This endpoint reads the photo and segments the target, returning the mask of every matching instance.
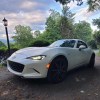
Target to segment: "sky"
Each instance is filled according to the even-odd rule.
[[[55,2],[55,0],[0,0],[1,1],[0,4],[0,40],[3,41],[1,40],[6,40],[5,29],[3,25],[3,23],[2,21],[4,17],[8,20],[8,30],[10,39],[11,41],[11,37],[14,35],[15,31],[14,28],[15,26],[20,24],[21,25],[30,26],[33,31],[38,30],[43,31],[45,28],[45,24],[46,20],[48,17],[50,13],[50,9],[53,9],[59,12],[61,12],[62,7],[60,3]],[[70,11],[75,14],[74,19],[75,17],[75,22],[78,23],[80,21],[84,20],[90,23],[93,30],[97,29],[96,28],[96,26],[93,26],[92,23],[92,19],[99,18],[100,16],[100,11],[88,12],[88,7],[86,1],[88,0],[83,0],[84,2],[82,6],[77,6],[77,4],[75,1],[74,3],[72,2],[69,4],[67,5],[70,7]]]

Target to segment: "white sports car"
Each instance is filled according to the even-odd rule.
[[[77,39],[62,39],[64,40],[59,40],[51,44],[50,46],[46,47],[30,47],[19,50],[14,53],[8,58],[7,63],[7,67],[9,71],[16,75],[21,76],[25,78],[46,78],[47,76],[48,81],[53,82],[55,83],[60,82],[65,79],[67,71],[79,66],[86,65],[93,68],[94,67],[95,59],[95,53],[88,47],[86,43],[81,40]]]

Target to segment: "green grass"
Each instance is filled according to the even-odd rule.
[[[99,51],[97,55],[100,56],[100,48]]]

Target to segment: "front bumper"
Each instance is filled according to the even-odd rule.
[[[47,77],[47,76],[48,68],[47,70],[46,66],[48,63],[49,62],[44,59],[40,61],[34,61],[30,59],[13,59],[9,58],[7,61],[7,67],[10,72],[16,75],[21,76],[25,78],[43,78]]]

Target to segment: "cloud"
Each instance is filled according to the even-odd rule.
[[[19,6],[21,2],[25,1],[23,0],[2,0],[2,2],[0,2],[0,12],[18,12],[20,10]]]
[[[83,7],[85,8],[82,8],[78,10],[77,11],[74,17],[75,18],[75,22],[78,23],[79,21],[83,21],[83,20],[88,22],[89,24],[90,22],[91,27],[93,30],[93,31],[97,30],[97,27],[92,24],[92,19],[98,18],[98,11],[94,12],[90,12],[88,11],[88,7]]]
[[[31,27],[33,31],[38,30],[39,30],[43,31],[45,27],[46,18],[49,16],[49,9],[53,8],[54,9],[60,9],[59,5],[53,0],[2,0],[2,2],[0,2],[0,38],[5,38],[5,31],[2,21],[2,20],[5,16],[8,21],[8,31],[10,35],[11,33],[10,38],[11,36],[14,32],[14,28],[15,26],[20,24],[21,25],[29,26]]]
[[[69,6],[71,10],[72,9],[76,7],[77,7],[77,2],[75,0],[74,2],[72,1],[68,4],[68,8]]]
[[[13,34],[14,30],[14,28],[15,26],[21,24],[21,25],[30,26],[34,32],[34,30],[40,30],[42,31],[43,29],[44,31],[46,19],[49,15],[49,9],[54,9],[60,12],[61,12],[61,8],[60,4],[55,2],[55,0],[2,0],[2,2],[0,2],[0,38],[2,38],[5,36],[1,34],[5,34],[4,26],[3,25],[2,20],[5,16],[8,21],[8,26],[9,34]],[[95,16],[93,15],[97,13],[95,13],[87,12],[86,1],[88,0],[82,0],[85,1],[83,5],[80,7],[81,6],[77,6],[76,2],[71,2],[68,6],[72,8],[70,10],[74,13],[75,13],[77,14],[73,17],[75,17],[75,21],[78,22],[80,20],[92,21],[91,20],[92,16]]]
[[[5,33],[4,28],[2,21],[2,20],[5,16],[8,21],[8,25],[9,33],[13,33],[14,29],[15,26],[20,24],[23,25],[33,27],[31,28],[35,30],[35,28],[38,29],[42,30],[44,29],[44,25],[47,17],[48,17],[48,12],[47,12],[49,9],[49,5],[52,5],[53,2],[51,0],[50,2],[42,0],[16,0],[18,1],[14,0],[2,0],[4,1],[0,2],[0,34],[5,34],[3,33]],[[1,39],[3,37],[0,35]]]
[[[39,4],[37,2],[25,1],[26,2],[22,2],[21,7],[22,8],[24,8],[29,9],[37,6]]]
[[[12,12],[17,12],[22,11],[26,12],[35,11],[39,9],[41,10],[45,10],[49,9],[50,6],[54,4],[54,0],[2,0],[2,2],[0,2],[0,12],[4,12],[3,11],[11,13]]]
[[[14,32],[14,28],[15,26],[20,24],[21,25],[29,26],[34,30],[44,30],[44,26],[46,19],[47,15],[44,16],[44,12],[46,15],[46,12],[44,11],[35,11],[37,12],[33,11],[35,12],[28,12],[30,13],[25,12],[13,13],[8,13],[7,12],[6,17],[8,21],[8,25],[9,33],[13,33]],[[0,26],[1,26],[1,30],[0,28],[1,32],[1,33],[5,33],[4,28],[2,21],[1,21]],[[0,19],[1,17],[0,21],[1,20],[3,19],[3,15],[1,14],[0,13]]]
[[[1,39],[5,39],[6,38],[6,34],[1,34],[0,37]],[[7,34],[9,35],[9,39],[10,39],[14,36],[16,35],[14,34]]]
[[[93,18],[97,18],[98,14],[98,11],[92,12],[90,12],[88,11],[88,7],[83,7],[85,8],[82,8],[76,11],[76,13],[74,17],[76,22],[84,20],[88,22],[91,22]]]
[[[83,21],[81,20],[90,21],[91,20],[91,16],[93,16],[97,13],[95,12],[90,12],[88,11],[88,7],[84,7],[84,8],[77,10],[77,11],[74,17],[75,17],[75,21],[77,22],[78,21]]]

